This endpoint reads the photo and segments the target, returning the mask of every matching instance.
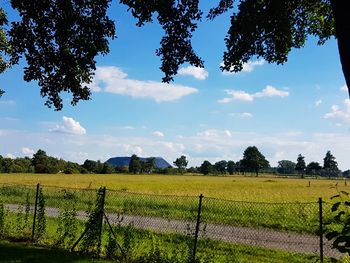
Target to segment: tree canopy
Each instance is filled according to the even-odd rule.
[[[235,72],[242,70],[243,64],[252,58],[260,57],[271,63],[281,64],[287,61],[288,55],[292,48],[302,48],[309,35],[317,36],[320,45],[333,36],[337,37],[340,56],[344,74],[348,88],[350,88],[350,28],[347,18],[347,1],[333,0],[239,0],[220,0],[205,15],[201,9],[198,0],[173,0],[159,1],[137,0],[120,0],[137,20],[136,26],[142,26],[156,19],[165,33],[155,54],[161,58],[161,69],[164,73],[163,82],[172,81],[182,63],[187,63],[201,68],[205,64],[192,46],[192,36],[203,16],[211,20],[226,12],[231,12],[230,25],[225,39],[226,49],[223,55],[223,64],[220,69]],[[88,100],[91,92],[87,84],[91,83],[96,63],[95,59],[98,54],[107,54],[109,50],[108,40],[115,38],[115,24],[106,14],[112,0],[91,1],[85,0],[47,1],[37,0],[10,0],[11,7],[19,13],[20,20],[9,25],[4,11],[0,6],[0,73],[10,66],[18,63],[19,59],[24,56],[27,63],[24,70],[24,81],[37,81],[41,89],[40,95],[48,99],[45,104],[58,110],[63,108],[61,96],[62,91],[72,93],[72,102],[73,106],[80,100]],[[0,89],[0,96],[4,93]]]
[[[257,177],[260,169],[269,167],[269,163],[266,159],[264,155],[260,152],[256,146],[251,146],[247,147],[243,154],[243,159],[241,160],[241,164],[246,170],[255,172]]]
[[[303,176],[306,168],[305,157],[300,154],[299,154],[297,158],[297,160],[295,168],[296,171]]]
[[[182,155],[180,157],[176,159],[173,163],[178,169],[178,170],[182,175],[185,170],[188,164],[188,159],[187,161],[186,156]]]
[[[335,176],[339,173],[338,164],[336,161],[336,159],[330,151],[327,151],[327,152],[323,160],[324,161],[323,168],[328,176]]]

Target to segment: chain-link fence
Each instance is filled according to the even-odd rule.
[[[197,196],[172,196],[131,193],[126,191],[83,189],[64,188],[49,186],[36,186],[8,185],[2,184],[0,188],[0,237],[32,241],[49,246],[81,251],[122,261],[126,258],[130,261],[150,256],[166,257],[169,262],[313,262],[317,260],[326,262],[332,258],[341,258],[341,254],[332,248],[332,244],[323,237],[322,221],[331,216],[331,206],[320,199],[314,202],[282,203],[242,202]]]

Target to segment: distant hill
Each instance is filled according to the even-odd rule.
[[[128,166],[130,162],[131,157],[113,157],[109,159],[105,162],[116,167]],[[161,157],[155,157],[155,166],[158,168],[165,168],[172,167],[166,160]],[[139,157],[140,159],[140,160],[144,161],[148,158]]]

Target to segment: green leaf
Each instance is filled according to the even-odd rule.
[[[334,218],[334,219],[336,222],[340,222],[340,217],[346,213],[344,211],[340,211]]]
[[[334,204],[333,203],[331,210],[333,212],[337,211],[341,203],[342,202],[338,202]]]

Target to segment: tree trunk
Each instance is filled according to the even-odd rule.
[[[338,48],[343,72],[348,89],[349,95],[350,97],[350,36],[349,7],[349,1],[345,0],[331,0],[331,4],[332,6],[335,23],[336,34],[338,43]]]

